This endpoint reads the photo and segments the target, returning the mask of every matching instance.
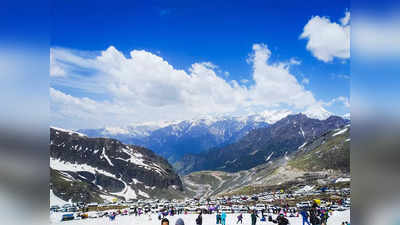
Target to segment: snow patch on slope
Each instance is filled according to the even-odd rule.
[[[103,152],[102,150],[101,158],[105,158],[109,164],[110,166],[114,166],[114,165],[109,158],[105,153],[105,149],[103,146]]]
[[[96,168],[86,164],[74,164],[69,162],[65,162],[58,159],[50,158],[50,168],[55,169],[53,170],[64,171],[79,172],[84,171],[89,172],[94,174],[99,173],[109,177],[116,178],[114,175],[106,171],[99,169]]]
[[[269,156],[265,158],[265,161],[271,160],[270,159],[274,153],[273,151]]]
[[[65,129],[52,126],[49,127],[55,130],[58,130],[59,131],[68,133],[69,135],[76,134],[82,137],[87,137],[87,135],[71,130],[69,130]]]
[[[54,194],[52,189],[50,189],[50,206],[56,205],[61,206],[68,203],[70,202],[65,201],[58,197]]]
[[[300,146],[297,148],[300,149],[304,147],[307,143],[308,142],[305,142]]]
[[[331,135],[333,136],[331,137],[335,136],[345,133],[348,129],[349,128],[345,128],[341,130]]]

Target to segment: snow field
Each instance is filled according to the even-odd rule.
[[[91,218],[82,220],[64,221],[60,221],[61,217],[63,213],[52,213],[50,216],[51,224],[78,225],[146,225],[160,225],[161,223],[158,219],[156,214],[152,214],[151,217],[147,215],[137,216],[137,217],[133,215],[129,216],[117,216],[114,221],[110,221],[110,219],[105,217],[101,218]],[[336,211],[332,214],[328,220],[328,225],[341,225],[345,221],[350,222],[350,210],[340,212]],[[195,225],[195,220],[198,214],[190,214],[186,215],[182,215],[168,216],[169,222],[170,220],[170,225],[175,225],[175,222],[180,218],[184,219],[185,225]],[[203,225],[212,225],[216,224],[216,215],[214,214],[209,215],[203,214]],[[236,224],[238,214],[227,214],[227,221],[226,225],[232,225]],[[302,221],[301,216],[297,217],[288,217],[291,225],[302,225]],[[250,225],[251,221],[250,214],[243,214],[243,225]],[[257,225],[273,225],[274,223],[266,221],[267,222],[261,222],[258,218]],[[271,216],[275,219],[276,215]]]

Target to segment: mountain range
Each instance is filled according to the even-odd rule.
[[[203,116],[189,120],[177,121],[171,121],[156,123],[146,123],[130,125],[123,127],[106,127],[95,129],[81,129],[77,131],[83,133],[91,137],[104,137],[113,138],[127,144],[132,144],[145,147],[151,149],[156,153],[167,159],[171,163],[175,166],[181,164],[184,157],[189,154],[196,154],[201,153],[215,147],[222,147],[237,141],[254,129],[266,127],[284,118],[293,112],[286,110],[281,111],[266,111],[259,113],[255,113],[243,116]],[[323,110],[306,111],[305,113],[308,117],[323,120],[327,119],[332,114]]]
[[[252,130],[236,142],[222,147],[213,148],[198,154],[186,154],[176,168],[180,172],[184,174],[195,171],[208,170],[218,170],[230,172],[235,172],[249,169],[273,159],[280,158],[295,151],[301,146],[311,142],[322,135],[327,132],[342,127],[350,121],[337,116],[331,116],[325,120],[314,119],[300,113],[301,114],[290,115],[269,126]]]
[[[350,123],[339,128],[327,132],[312,141],[301,146],[295,151],[283,157],[269,160],[257,166],[247,170],[242,170],[234,173],[221,171],[201,171],[193,172],[183,176],[184,187],[187,193],[191,193],[192,197],[201,197],[235,195],[250,194],[264,192],[268,190],[290,190],[302,185],[315,186],[327,186],[344,185],[339,183],[342,178],[350,176]]]
[[[292,115],[289,111],[283,113],[256,115],[240,117],[211,117],[157,124],[144,124],[122,128],[110,128],[73,131],[54,127],[50,127],[50,184],[52,192],[61,199],[87,202],[109,200],[116,198],[131,199],[154,197],[167,198],[177,198],[212,195],[241,192],[251,187],[301,181],[310,173],[333,177],[349,173],[349,140],[350,120],[341,117],[329,115],[317,119],[301,113]]]

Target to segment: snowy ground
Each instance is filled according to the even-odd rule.
[[[67,221],[61,222],[60,220],[62,213],[54,213],[50,215],[51,224],[80,225],[90,225],[94,224],[99,225],[160,225],[160,221],[157,219],[157,215],[151,215],[151,221],[149,216],[141,216],[135,217],[134,215],[130,216],[117,216],[115,220],[111,221],[107,218],[98,218],[79,220]],[[328,225],[341,225],[344,220],[350,222],[350,210],[340,212],[333,212],[333,214],[328,221]],[[172,217],[168,217],[171,225],[175,225],[175,223],[178,218],[182,218],[186,225],[191,225],[195,224],[195,219],[197,216],[197,214],[190,214],[188,215],[176,215]],[[210,215],[203,215],[203,225],[211,225],[215,224],[215,214]],[[236,219],[238,214],[228,214],[227,219],[227,225],[231,225],[236,224]],[[288,218],[291,225],[302,225],[301,217]],[[250,214],[244,214],[243,224],[247,225],[251,224]],[[272,222],[263,222],[257,221],[257,225],[272,225]],[[272,217],[275,219],[275,215]]]

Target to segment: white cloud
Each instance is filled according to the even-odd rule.
[[[240,82],[244,84],[248,83],[250,81],[247,79],[241,79]]]
[[[339,97],[333,99],[328,102],[325,102],[324,105],[327,106],[331,106],[335,104],[340,103],[344,105],[344,106],[348,108],[350,107],[350,103],[349,98],[343,96],[339,96]]]
[[[340,24],[333,22],[331,22],[329,18],[325,17],[316,16],[312,17],[304,27],[303,32],[300,36],[300,39],[308,39],[306,48],[313,54],[313,56],[322,61],[327,62],[332,61],[335,57],[341,59],[348,59],[350,56],[350,13],[346,12],[344,17],[340,20],[341,22]]]
[[[130,52],[130,57],[126,57],[119,51],[112,46],[94,57],[90,54],[83,54],[79,52],[65,49],[52,49],[54,59],[67,65],[67,75],[57,84],[80,89],[88,93],[105,93],[107,101],[74,96],[73,92],[67,94],[53,88],[50,88],[52,121],[59,124],[52,124],[69,128],[78,127],[85,127],[116,126],[139,122],[190,119],[198,115],[232,113],[248,109],[255,108],[263,110],[282,107],[288,107],[299,110],[309,107],[317,103],[312,93],[304,88],[289,71],[288,63],[269,63],[271,52],[265,44],[254,44],[252,53],[248,60],[253,70],[251,86],[240,85],[249,82],[245,80],[238,81],[234,80],[228,81],[217,75],[218,67],[210,62],[193,63],[187,71],[176,69],[161,57],[143,50],[134,50]],[[79,70],[91,71],[90,76],[75,71]]]
[[[228,71],[224,71],[224,75],[226,78],[230,76],[230,73]]]
[[[50,54],[50,76],[55,77],[61,77],[65,76],[66,73],[64,69],[56,62],[54,58],[53,52],[51,49]]]
[[[291,58],[289,62],[291,65],[300,65],[301,63],[301,61],[297,59],[293,58]]]
[[[299,84],[294,75],[290,74],[287,64],[281,63],[272,64],[268,63],[271,53],[267,46],[262,44],[253,44],[253,54],[251,57],[251,61],[253,64],[253,80],[255,81],[255,85],[250,87],[249,94],[253,104],[261,104],[271,106],[276,106],[284,104],[298,108],[302,108],[316,103],[313,94],[309,91],[305,90],[303,86]]]
[[[346,11],[348,12],[345,12],[345,17],[341,18],[340,20],[342,25],[344,26],[349,24],[350,20],[350,12]]]
[[[309,80],[308,78],[303,78],[301,83],[307,85],[308,85],[310,81]]]

